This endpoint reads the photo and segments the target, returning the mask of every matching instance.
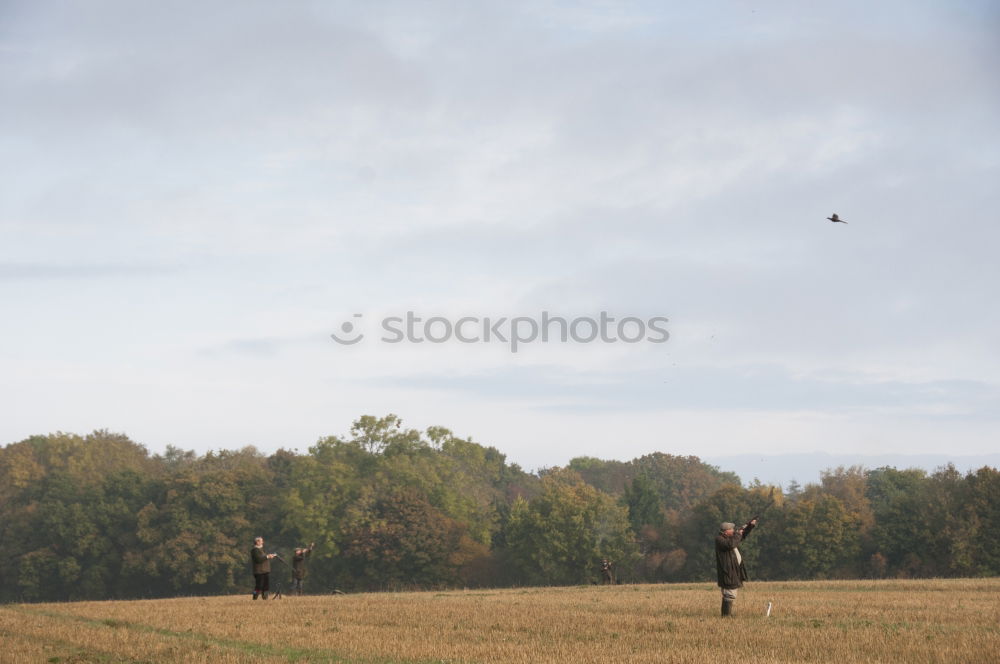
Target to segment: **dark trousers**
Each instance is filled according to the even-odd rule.
[[[254,592],[265,592],[269,591],[269,573],[255,574],[254,575],[255,583]]]

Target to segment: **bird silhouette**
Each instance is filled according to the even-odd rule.
[[[837,213],[833,213],[832,216],[826,218],[830,221],[836,223],[843,223],[847,224],[849,222],[843,221],[845,220],[840,219]]]

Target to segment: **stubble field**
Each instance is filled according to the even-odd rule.
[[[739,662],[1000,662],[1000,579],[956,580],[750,583],[741,593],[732,619],[720,619],[718,589],[708,584],[680,584],[310,596],[251,601],[249,595],[161,600],[0,605],[0,662],[445,662],[703,662],[715,660]],[[768,601],[773,605],[771,617],[764,615]]]

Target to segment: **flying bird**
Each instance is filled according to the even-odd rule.
[[[833,213],[832,216],[826,218],[830,221],[836,223],[843,223],[847,224],[849,222],[843,221],[845,220],[840,219],[837,213]]]

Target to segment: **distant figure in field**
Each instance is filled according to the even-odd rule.
[[[732,615],[732,604],[736,599],[738,590],[748,578],[742,557],[737,546],[748,536],[757,523],[758,519],[754,518],[741,528],[737,530],[733,522],[725,522],[720,525],[720,531],[715,540],[715,548],[717,567],[718,585],[721,589],[722,596],[721,616],[726,617]]]
[[[264,550],[264,538],[259,536],[254,539],[254,546],[251,550],[251,558],[255,583],[253,594],[253,600],[256,600],[260,594],[264,600],[268,600],[269,586],[270,561],[276,554],[267,554]]]
[[[302,548],[296,548],[292,560],[292,590],[293,594],[302,595],[302,582],[306,574],[306,559],[311,553],[315,546],[315,543],[310,543],[308,547]]]
[[[600,568],[602,579],[602,584],[614,584],[613,571],[612,563],[606,558],[601,560]]]

